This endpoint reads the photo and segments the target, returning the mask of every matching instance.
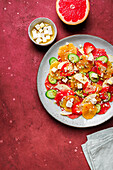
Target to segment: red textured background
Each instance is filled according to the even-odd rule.
[[[57,41],[67,36],[75,34],[89,34],[98,36],[113,44],[113,0],[90,0],[91,6],[90,14],[85,22],[77,26],[68,26],[62,23],[62,22],[58,17],[55,10],[55,6],[56,0],[1,0],[0,3],[0,72],[0,170],[54,170],[90,170],[81,148],[81,144],[86,143],[86,135],[105,128],[113,126],[113,118],[112,118],[103,124],[95,127],[84,129],[73,128],[62,124],[50,116],[43,107],[40,101],[37,93],[36,84],[37,72],[41,61],[44,55],[50,46],[48,47],[39,47],[34,45],[30,40],[27,32],[28,26],[32,20],[38,17],[47,17],[53,20],[57,26],[58,32],[56,40]]]

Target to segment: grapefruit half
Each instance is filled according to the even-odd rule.
[[[57,0],[56,3],[56,11],[59,17],[65,24],[72,25],[76,25],[82,23],[88,16],[90,8],[90,5],[89,0]]]

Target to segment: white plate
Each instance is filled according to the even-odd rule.
[[[98,48],[102,48],[106,50],[107,54],[109,54],[113,55],[113,47],[111,44],[104,40],[98,37],[90,35],[86,35],[82,34],[80,35],[76,35],[67,37],[59,41],[52,46],[48,51],[43,58],[38,71],[37,82],[37,87],[39,96],[42,103],[45,108],[49,114],[62,123],[63,123],[70,126],[82,128],[94,126],[98,125],[106,121],[112,117],[113,115],[112,108],[113,110],[113,104],[112,102],[111,107],[105,114],[101,115],[95,115],[94,118],[87,120],[81,116],[76,119],[71,119],[65,116],[60,115],[61,109],[55,103],[54,105],[54,100],[52,100],[48,99],[45,95],[46,90],[45,85],[45,80],[49,71],[49,67],[50,67],[49,63],[49,59],[52,57],[56,57],[56,59],[58,55],[58,51],[59,47],[66,44],[66,42],[72,43],[77,47],[79,47],[80,43],[82,46],[85,42],[89,42],[92,43]]]

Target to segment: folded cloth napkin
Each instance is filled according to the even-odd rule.
[[[113,170],[113,127],[103,130],[97,132],[87,136],[87,142],[84,144],[82,146],[83,151],[87,161],[91,169],[92,170]]]

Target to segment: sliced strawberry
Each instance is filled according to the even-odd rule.
[[[95,48],[96,47],[92,44],[88,42],[84,43],[84,48],[83,46],[84,52],[86,55],[87,55],[92,52]]]

